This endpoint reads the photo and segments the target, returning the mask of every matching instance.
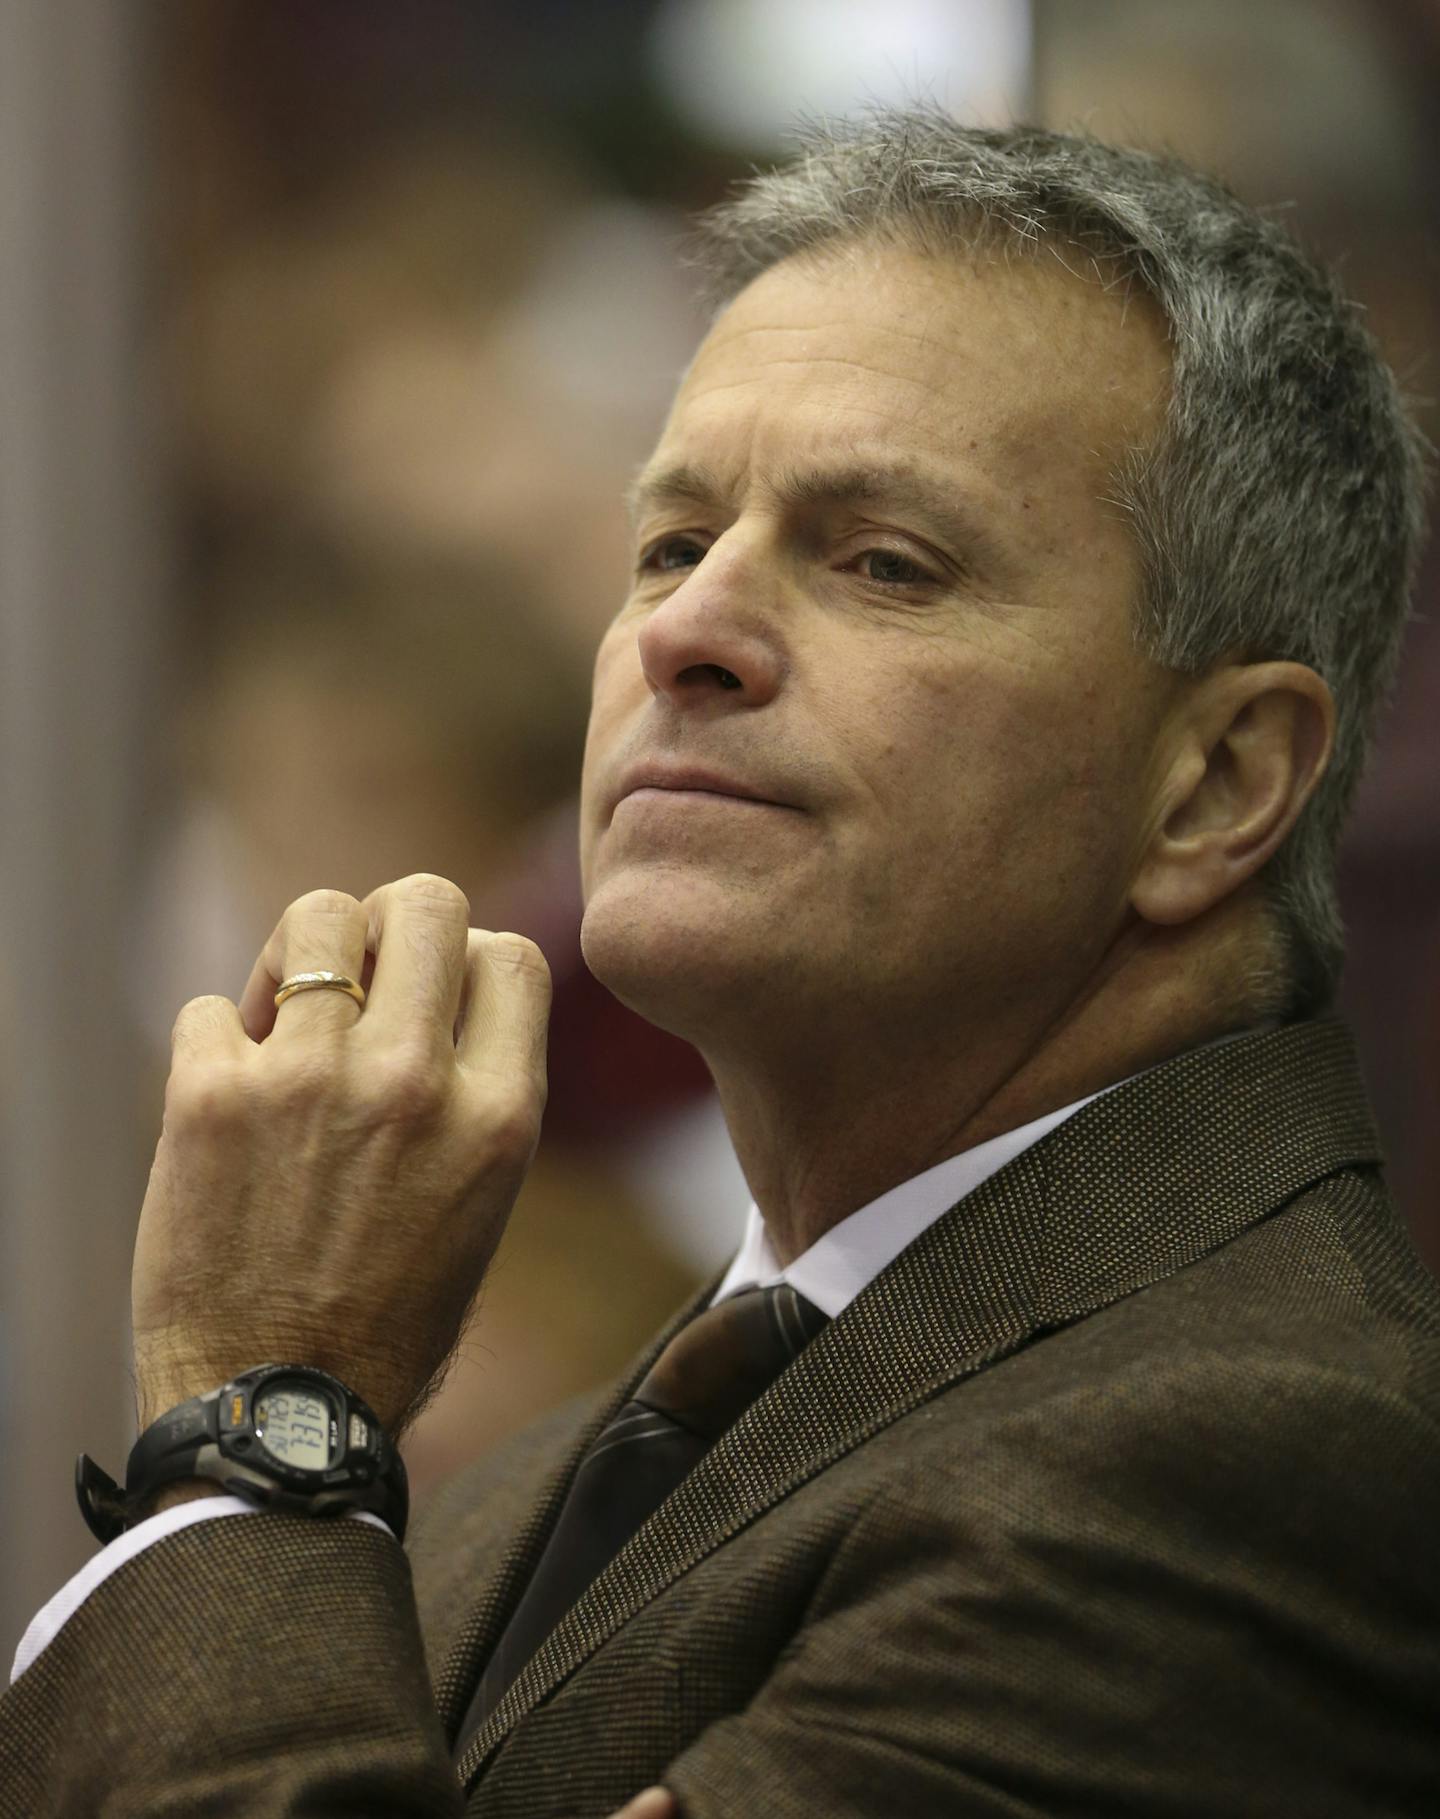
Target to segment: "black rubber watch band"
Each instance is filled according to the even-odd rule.
[[[138,1519],[138,1511],[166,1484],[204,1478],[262,1508],[323,1518],[360,1510],[375,1514],[403,1541],[408,1515],[408,1485],[401,1456],[366,1404],[339,1380],[314,1367],[262,1364],[239,1374],[225,1385],[167,1411],[146,1429],[130,1451],[124,1490],[84,1453],[77,1460],[76,1491],[82,1514],[95,1536],[107,1544]]]

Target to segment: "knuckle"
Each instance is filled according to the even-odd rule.
[[[543,1096],[513,1091],[492,1101],[485,1121],[486,1149],[502,1166],[522,1168],[528,1163],[538,1143],[543,1109]]]
[[[458,914],[468,921],[470,910],[469,900],[463,890],[451,881],[437,874],[423,872],[410,875],[398,881],[393,888],[395,895],[413,906],[431,908],[441,913]]]
[[[306,893],[292,902],[286,912],[286,921],[301,918],[350,919],[360,910],[359,901],[349,893],[336,889],[321,888]]]
[[[511,966],[519,971],[528,973],[548,986],[551,978],[548,963],[540,947],[528,937],[510,932],[502,932],[492,935],[487,947],[487,957],[499,964]]]
[[[440,1068],[428,1052],[399,1049],[376,1060],[367,1077],[365,1095],[370,1115],[383,1122],[423,1126],[434,1122],[443,1110],[446,1098],[446,1084]]]
[[[164,1113],[167,1129],[178,1132],[215,1132],[231,1129],[245,1117],[247,1109],[244,1081],[240,1069],[227,1061],[210,1060],[175,1069],[167,1082]]]
[[[212,1026],[220,1017],[234,1008],[230,1000],[219,994],[205,994],[192,999],[182,1006],[173,1023],[171,1035],[172,1043],[179,1042],[187,1035]]]

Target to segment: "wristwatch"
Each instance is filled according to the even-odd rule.
[[[185,1402],[160,1417],[138,1438],[128,1458],[124,1490],[83,1452],[76,1462],[76,1491],[82,1514],[96,1538],[108,1544],[136,1520],[136,1509],[157,1489],[172,1481],[203,1477],[264,1508],[325,1518],[357,1509],[376,1513],[402,1541],[408,1516],[408,1482],[400,1455],[368,1406],[336,1378],[316,1368],[270,1364],[247,1369],[222,1387]]]

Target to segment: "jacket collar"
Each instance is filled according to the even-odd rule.
[[[1082,1317],[1172,1273],[1228,1241],[1330,1172],[1383,1159],[1352,1035],[1334,1014],[1181,1054],[1101,1095],[989,1178],[925,1231],[829,1325],[719,1442],[606,1568],[538,1650],[465,1753],[459,1769],[468,1786],[512,1729],[634,1614],[725,1540],[841,1456],[934,1394],[1010,1354],[1031,1338]],[[657,1338],[594,1418],[504,1562],[448,1662],[441,1704],[455,1722],[475,1665],[493,1644],[543,1546],[579,1458],[679,1326],[709,1300],[711,1283]]]

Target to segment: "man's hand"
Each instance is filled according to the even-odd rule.
[[[140,1425],[253,1364],[282,1361],[328,1369],[368,1401],[393,1437],[412,1419],[455,1344],[536,1148],[544,1102],[550,975],[538,947],[520,936],[469,930],[465,895],[446,880],[422,873],[376,891],[362,903],[338,891],[315,891],[289,906],[257,962],[239,1006],[220,996],[192,1000],[177,1018],[163,1126],[138,1229],[131,1291]],[[272,997],[285,976],[318,969],[344,973],[369,986],[364,1008],[338,989],[301,991],[276,1010]]]

